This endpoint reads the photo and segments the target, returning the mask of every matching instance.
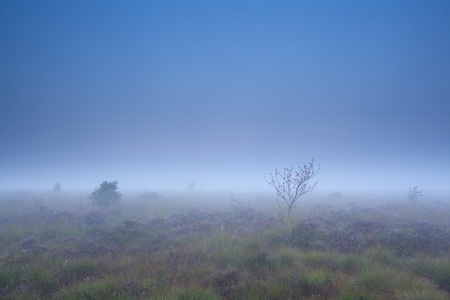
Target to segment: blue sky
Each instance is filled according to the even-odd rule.
[[[196,180],[198,189],[245,190],[271,190],[264,177],[274,170],[314,158],[321,168],[317,190],[328,191],[405,191],[416,184],[429,193],[450,192],[450,3],[446,1],[0,1],[0,189],[51,188],[57,180],[64,188],[95,188],[102,180],[118,180],[121,188],[142,188],[154,190],[171,188],[181,190],[192,180]]]

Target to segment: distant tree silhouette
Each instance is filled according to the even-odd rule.
[[[118,192],[118,181],[107,182],[109,181],[104,181],[101,185],[92,192],[89,197],[92,199],[94,205],[107,206],[111,204],[118,203],[122,201],[122,196],[120,192]]]
[[[418,190],[418,186],[413,186],[415,187],[409,188],[408,199],[413,203],[417,203],[418,199],[423,196],[423,190]]]
[[[58,182],[56,182],[53,188],[53,192],[55,193],[59,193],[61,190],[61,184]]]

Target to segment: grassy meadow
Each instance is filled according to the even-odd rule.
[[[425,198],[413,205],[405,199],[392,199],[380,201],[360,201],[343,197],[305,197],[300,199],[292,217],[292,237],[288,233],[286,223],[273,195],[242,195],[195,193],[176,194],[124,193],[124,202],[104,208],[90,205],[86,193],[72,194],[62,192],[57,194],[5,193],[0,196],[0,298],[5,299],[342,299],[450,299],[450,202],[446,199],[427,202]]]

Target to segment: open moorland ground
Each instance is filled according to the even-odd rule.
[[[289,236],[285,221],[273,197],[214,195],[175,195],[167,196],[148,193],[125,196],[121,204],[104,207],[90,205],[86,195],[68,195],[64,193],[36,196],[25,194],[2,194],[0,201],[0,298],[5,299],[353,299],[450,299],[450,203],[444,199],[440,201],[420,201],[414,205],[403,199],[379,202],[348,201],[344,198],[300,199],[292,218],[292,237]]]

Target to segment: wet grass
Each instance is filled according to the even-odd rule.
[[[224,208],[211,205],[195,209],[184,202],[178,206],[173,200],[165,207],[164,198],[158,198],[157,203],[131,202],[100,210],[96,207],[81,205],[74,200],[65,203],[42,200],[36,201],[3,201],[0,217],[0,298],[13,299],[309,299],[449,299],[450,293],[449,222],[443,215],[450,215],[450,207],[446,204],[422,206],[394,205],[375,207],[316,205],[304,208],[296,217],[291,240],[283,223],[277,216],[277,206],[274,210],[256,211],[249,206]]]
[[[427,278],[436,284],[442,289],[450,293],[450,260],[448,256],[446,257],[433,258],[429,257],[419,257],[414,260],[410,262],[409,267],[413,273],[418,275]]]

